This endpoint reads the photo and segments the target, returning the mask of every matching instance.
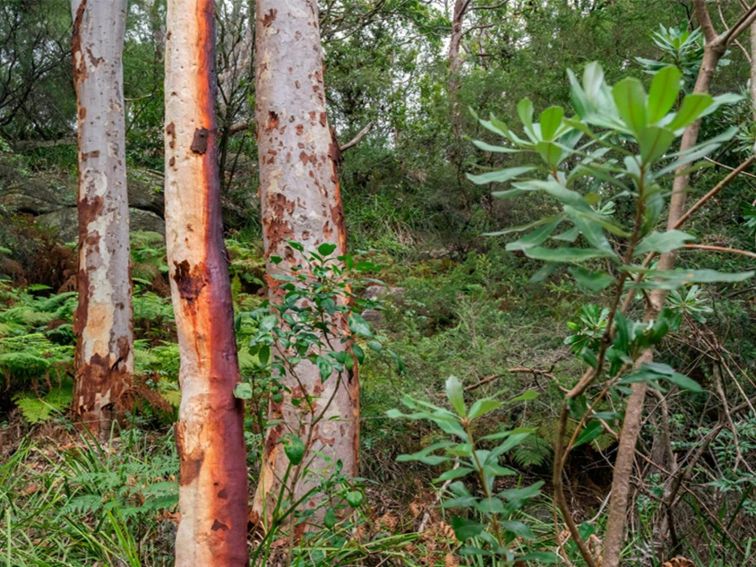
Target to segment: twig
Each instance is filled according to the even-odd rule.
[[[685,249],[694,249],[710,251],[743,255],[750,258],[756,259],[756,253],[740,249],[718,246],[714,245],[696,244],[684,244],[683,247]]]
[[[372,121],[367,124],[349,141],[342,145],[339,145],[339,149],[341,153],[343,153],[355,146],[366,136],[373,127],[374,123]]]

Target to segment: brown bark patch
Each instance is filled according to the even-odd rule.
[[[270,131],[270,130],[278,128],[279,122],[279,118],[278,114],[274,111],[268,111],[268,119],[265,127],[266,131]]]
[[[170,148],[173,149],[175,148],[175,124],[171,121],[166,127],[166,133],[169,138],[169,142],[168,143]]]
[[[271,9],[268,13],[263,16],[262,21],[264,27],[270,27],[275,20],[277,15],[277,9]]]
[[[78,7],[77,12],[74,18],[72,37],[72,50],[74,65],[73,71],[75,84],[82,82],[86,77],[86,65],[82,56],[81,41],[81,26],[87,6],[87,0],[82,0]],[[75,54],[79,53],[78,63]]]
[[[208,146],[209,130],[205,128],[195,128],[193,139],[190,148],[193,153],[198,154],[206,154]]]
[[[214,531],[222,530],[224,531],[228,531],[229,527],[225,524],[217,519],[215,519],[212,525],[211,530]]]
[[[198,449],[194,449],[191,453],[187,452],[185,438],[185,432],[186,426],[184,422],[179,421],[176,427],[176,441],[178,453],[180,459],[179,482],[182,486],[189,484],[195,480],[199,474],[201,468],[204,461],[204,452]]]
[[[173,278],[176,283],[181,298],[191,301],[195,300],[199,295],[208,282],[205,265],[201,263],[191,267],[187,259],[180,262],[174,262],[175,269]]]

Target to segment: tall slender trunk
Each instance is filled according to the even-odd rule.
[[[269,297],[273,303],[281,299],[275,275],[289,274],[304,258],[286,243],[291,240],[302,243],[306,254],[325,242],[337,244],[336,256],[346,252],[346,237],[337,171],[338,147],[332,137],[326,114],[317,2],[313,0],[256,0],[256,114],[263,232],[266,257],[277,256],[284,260],[277,264],[268,262]],[[279,441],[287,432],[298,436],[306,443],[306,474],[289,474],[284,496],[291,502],[299,499],[333,471],[337,460],[343,464],[342,474],[355,475],[358,467],[359,393],[357,376],[342,377],[335,374],[322,381],[317,367],[306,361],[300,363],[282,379],[288,391],[281,403],[270,403],[269,415],[276,423],[267,435],[259,482],[255,496],[254,510],[267,527],[289,463]],[[316,495],[303,504],[311,509],[319,503]],[[301,400],[305,396],[311,396],[314,410]],[[347,348],[339,340],[334,349]],[[292,395],[300,398],[292,403]]]
[[[241,566],[247,564],[247,478],[243,423],[243,405],[232,393],[240,378],[233,326],[233,312],[226,256],[223,243],[216,141],[214,57],[214,0],[168,0],[165,101],[166,136],[165,141],[165,196],[167,253],[181,360],[179,376],[182,394],[176,437],[180,460],[179,523],[176,541],[176,565],[180,567],[211,566]]]
[[[76,371],[73,405],[74,418],[84,423],[102,438],[107,437],[114,414],[133,376],[133,340],[131,290],[129,267],[129,231],[125,155],[125,137],[122,58],[126,16],[126,0],[116,0],[106,3],[89,0],[71,0],[74,21],[72,49],[77,107],[79,183],[78,187],[79,269],[77,281],[79,301],[75,317],[77,344],[75,359]]]
[[[462,128],[459,98],[459,78],[462,62],[460,57],[461,39],[462,41],[464,17],[467,10],[472,3],[472,0],[455,0],[452,17],[452,27],[447,57],[449,72],[447,88],[451,106],[451,119],[453,132],[456,144],[460,142]]]
[[[602,567],[615,567],[619,566],[629,502],[630,482],[635,456],[635,448],[640,430],[647,385],[643,383],[632,384],[631,394],[628,399],[614,467],[611,497],[608,512],[608,520],[604,540],[604,551]],[[735,35],[728,32],[716,36],[704,0],[695,0],[694,9],[706,39],[703,58],[693,92],[698,93],[708,92],[717,65]],[[690,177],[686,167],[681,167],[674,178],[667,219],[667,229],[671,231],[684,213]],[[647,321],[657,317],[663,305],[667,293],[663,290],[653,290],[644,317]],[[681,139],[680,151],[684,152],[697,144],[701,122],[697,121],[686,128]],[[660,255],[657,269],[668,270],[674,268],[675,254],[670,252]],[[653,360],[653,350],[647,349],[641,355],[635,364],[639,365]]]

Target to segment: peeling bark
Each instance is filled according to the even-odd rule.
[[[303,261],[304,257],[286,244],[288,240],[299,241],[308,253],[324,242],[337,244],[336,256],[346,253],[346,236],[337,170],[337,151],[327,122],[317,3],[313,0],[256,0],[256,112],[263,230],[266,258],[277,256],[284,259],[280,264],[267,263],[271,302],[279,301],[278,281],[272,276],[288,273]],[[349,476],[357,474],[359,427],[359,389],[357,375],[340,378],[335,374],[322,382],[317,367],[306,361],[295,367],[294,374],[282,378],[288,391],[282,403],[270,405],[270,418],[281,421],[268,432],[259,482],[255,495],[254,510],[265,526],[274,507],[288,463],[279,441],[287,431],[310,441],[304,461],[310,472],[292,485],[290,476],[286,499],[298,499],[332,472],[337,459],[343,463],[342,473]],[[325,410],[323,418],[314,426],[306,404],[292,405],[292,397],[311,395],[318,412]],[[302,505],[309,508],[317,507],[316,499],[312,498]],[[346,349],[340,341],[332,341],[335,349]],[[335,334],[343,333],[343,329],[334,329]]]
[[[168,0],[165,88],[166,121],[165,162],[166,238],[172,297],[177,326],[181,363],[179,379],[182,393],[176,437],[180,461],[179,522],[176,540],[176,566],[247,566],[247,478],[243,423],[243,404],[233,396],[233,389],[240,379],[233,325],[233,312],[227,264],[223,243],[217,151],[214,85],[214,0]]]
[[[73,28],[72,49],[77,106],[79,187],[78,195],[79,249],[79,270],[77,280],[79,300],[75,316],[77,343],[75,359],[76,371],[73,405],[74,419],[84,424],[101,438],[107,438],[113,417],[133,375],[133,340],[131,295],[129,265],[129,222],[125,162],[125,134],[122,65],[122,58],[126,16],[126,0],[107,3],[82,0],[72,0]]]

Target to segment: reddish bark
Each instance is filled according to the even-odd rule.
[[[179,524],[176,543],[176,566],[234,566],[247,564],[247,477],[243,425],[243,404],[233,396],[233,391],[240,378],[233,327],[233,312],[226,256],[223,244],[214,100],[214,2],[210,0],[170,0],[168,4],[168,40],[166,52],[166,229],[173,304],[176,318],[181,358],[180,378],[182,397],[176,436],[180,460]]]

